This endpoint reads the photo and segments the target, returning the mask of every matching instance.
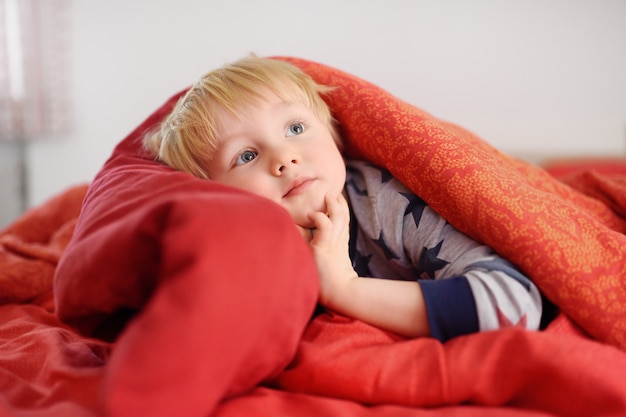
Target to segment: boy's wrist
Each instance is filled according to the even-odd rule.
[[[344,278],[339,280],[335,280],[333,284],[320,293],[320,303],[325,306],[325,307],[340,313],[347,313],[346,307],[354,296],[354,287],[357,283],[359,278],[355,272],[353,275],[348,275],[348,278]]]

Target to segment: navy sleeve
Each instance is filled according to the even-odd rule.
[[[461,276],[442,280],[419,280],[425,302],[427,316],[432,337],[444,342],[454,337],[477,332],[479,328],[476,306],[473,294],[467,279]]]

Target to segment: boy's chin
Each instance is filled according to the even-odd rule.
[[[310,211],[312,212],[304,213],[300,213],[296,216],[292,216],[292,218],[296,224],[297,225],[302,228],[307,229],[315,229],[315,225],[313,221],[310,219],[309,214],[312,214],[316,212]]]
[[[318,212],[325,210],[325,205],[320,203],[319,207],[316,207],[316,210],[312,210],[308,212],[300,212],[296,214],[292,214],[292,218],[297,225],[303,228],[308,229],[314,229],[315,227],[314,223],[309,217],[309,215]]]

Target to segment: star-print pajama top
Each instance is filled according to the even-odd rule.
[[[520,326],[530,329],[539,328],[543,303],[538,289],[525,275],[491,249],[457,230],[387,171],[361,161],[347,161],[346,189],[351,211],[350,256],[358,276],[405,280],[417,280],[423,292],[431,335],[443,341],[460,335],[512,326]]]

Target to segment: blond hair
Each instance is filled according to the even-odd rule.
[[[175,169],[187,172],[204,179],[209,179],[208,168],[218,144],[215,115],[216,110],[222,109],[239,118],[245,108],[256,103],[268,91],[277,95],[281,100],[301,102],[308,106],[319,119],[328,126],[336,143],[341,145],[330,110],[320,95],[329,92],[332,88],[315,83],[311,77],[295,66],[279,60],[250,56],[205,74],[179,100],[171,112],[163,121],[158,129],[147,134],[144,138],[144,146],[155,154],[156,158]]]

